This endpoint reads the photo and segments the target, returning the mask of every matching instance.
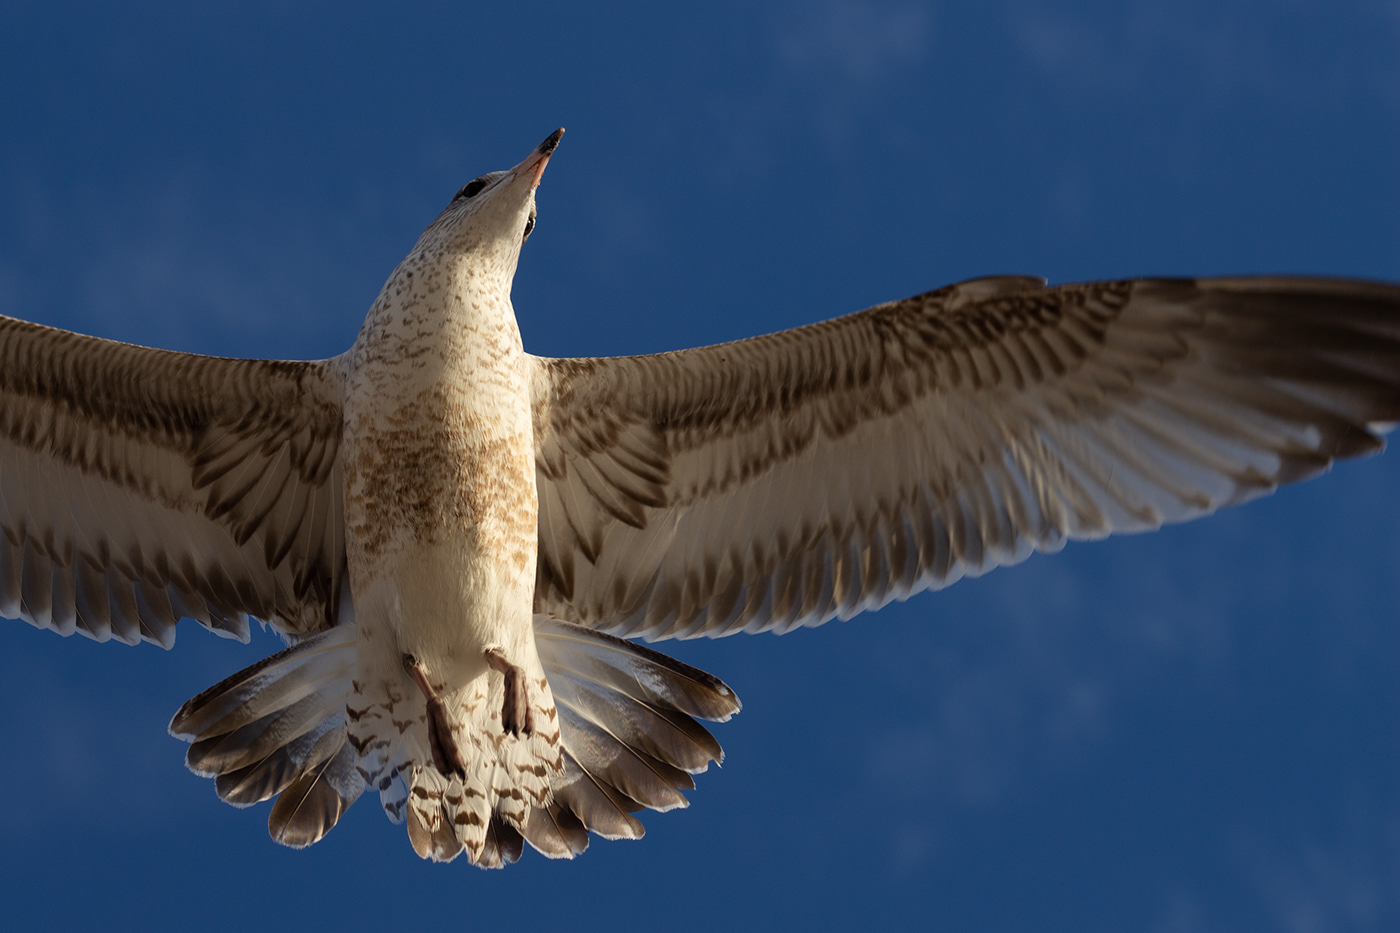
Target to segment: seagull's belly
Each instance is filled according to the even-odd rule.
[[[404,411],[376,420],[362,431],[347,431],[346,546],[352,592],[360,624],[385,625],[402,653],[435,660],[439,666],[478,668],[484,647],[499,647],[511,653],[530,640],[537,532],[537,507],[533,445],[527,417],[489,419],[464,409],[438,404],[419,411]]]
[[[452,680],[470,678],[483,670],[483,649],[497,646],[514,656],[527,642],[532,623],[530,588],[517,576],[513,562],[502,563],[489,554],[474,552],[467,537],[405,547],[386,556],[365,575],[364,600],[357,595],[357,615],[367,621],[378,619],[387,627],[399,652],[432,662],[433,669]]]

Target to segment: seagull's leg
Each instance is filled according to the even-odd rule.
[[[488,648],[483,653],[489,667],[503,674],[503,690],[502,723],[503,731],[516,736],[532,734],[535,726],[533,710],[529,702],[524,671],[518,666],[510,662],[499,648]]]
[[[424,696],[427,706],[429,739],[434,766],[443,775],[459,774],[465,776],[465,764],[448,722],[446,707],[428,681],[425,669],[413,656],[405,654],[402,659],[406,671],[414,681]]]

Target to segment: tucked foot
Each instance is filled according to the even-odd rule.
[[[504,682],[502,716],[503,731],[516,736],[533,734],[535,726],[533,709],[529,701],[524,671],[518,666],[510,662],[500,650],[492,648],[485,651],[484,656],[489,666],[503,675]]]
[[[424,667],[412,655],[404,655],[403,662],[406,671],[414,681],[424,696],[427,708],[430,747],[435,768],[443,775],[456,774],[465,777],[465,763],[448,722],[446,707],[429,682]]]

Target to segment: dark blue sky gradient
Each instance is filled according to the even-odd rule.
[[[0,8],[0,312],[134,342],[231,356],[324,357],[344,350],[389,271],[462,182],[516,162],[559,124],[569,129],[539,191],[539,224],[522,257],[514,298],[528,350],[549,355],[627,354],[713,342],[809,322],[983,273],[1038,273],[1057,281],[1149,274],[1289,272],[1400,278],[1400,8],[1395,2],[1222,1],[711,4],[685,15],[668,4],[418,4],[414,11],[336,3],[84,5],[10,1]],[[322,844],[296,853],[266,839],[266,806],[238,813],[187,771],[164,725],[183,700],[278,646],[266,633],[244,647],[183,626],[175,651],[97,644],[0,624],[0,908],[10,929],[492,929],[529,930],[882,928],[1148,933],[1400,930],[1400,459],[1392,453],[1205,522],[1068,550],[820,631],[657,646],[726,678],[747,704],[718,734],[730,758],[700,780],[689,811],[647,815],[643,842],[601,842],[572,864],[528,855],[504,873],[422,864],[372,801],[358,804]]]

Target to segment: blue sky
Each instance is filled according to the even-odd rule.
[[[553,356],[643,352],[730,339],[828,317],[974,275],[1022,271],[1060,281],[1148,274],[1287,272],[1400,278],[1400,3],[1243,1],[713,3],[686,13],[667,5],[425,4],[410,12],[346,3],[69,5],[10,1],[0,7],[0,312],[134,342],[223,355],[309,358],[341,352],[389,271],[462,182],[516,162],[559,124],[569,129],[539,191],[539,224],[522,257],[514,298],[528,350]],[[595,930],[855,927],[1095,931],[1386,930],[1400,929],[1400,459],[1391,453],[1192,526],[1083,546],[818,631],[658,646],[727,679],[746,702],[743,714],[715,730],[730,758],[700,780],[689,810],[649,816],[643,842],[595,844],[572,864],[528,855],[505,873],[422,864],[372,804],[360,804],[314,849],[293,853],[266,839],[266,808],[238,813],[188,772],[164,724],[184,699],[277,647],[267,634],[242,647],[184,628],[174,652],[65,640],[14,622],[0,627],[0,901],[16,929],[140,929],[196,922],[206,931],[315,925]]]

